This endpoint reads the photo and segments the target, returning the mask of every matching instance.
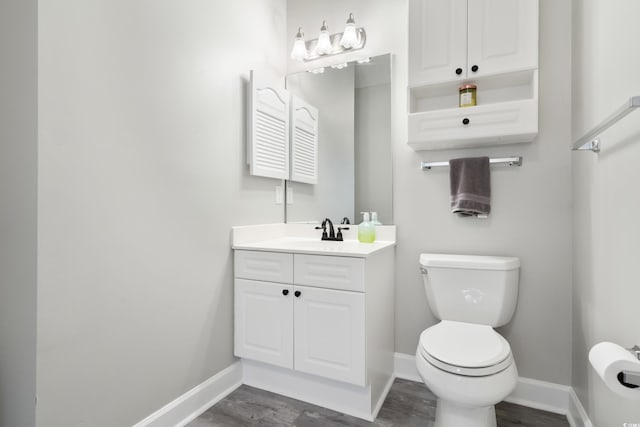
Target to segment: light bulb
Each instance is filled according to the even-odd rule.
[[[332,45],[330,37],[326,23],[324,20],[323,22],[318,39],[316,47],[316,53],[319,55],[325,55],[329,53],[332,49]]]
[[[352,48],[358,43],[358,38],[355,25],[355,21],[352,14],[350,13],[347,23],[340,42],[341,46],[347,49]]]
[[[299,27],[294,43],[291,53],[291,58],[299,61],[303,61],[307,58],[308,54],[306,47],[302,30]]]

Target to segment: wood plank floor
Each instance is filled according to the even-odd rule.
[[[269,427],[274,426],[322,427],[337,426],[362,427],[368,426],[391,427],[410,426],[433,427],[435,414],[436,398],[424,384],[406,380],[396,379],[375,422],[369,422],[324,408],[244,385],[216,404],[187,426],[192,427],[214,427],[251,426]],[[496,408],[498,427],[569,427],[565,416],[508,403],[502,401]]]

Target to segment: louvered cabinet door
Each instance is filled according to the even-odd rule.
[[[252,70],[250,82],[248,105],[248,142],[247,155],[251,175],[282,179],[289,179],[289,96],[288,92],[262,79],[259,74]]]
[[[304,183],[316,184],[318,180],[317,166],[318,152],[318,109],[312,106],[296,96],[291,96],[291,180]]]

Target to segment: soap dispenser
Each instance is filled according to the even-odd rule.
[[[363,216],[363,221],[359,224],[358,229],[358,240],[363,243],[373,243],[375,240],[375,227],[369,218],[369,212],[360,212]]]

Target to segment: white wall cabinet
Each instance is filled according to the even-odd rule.
[[[390,248],[364,257],[353,257],[243,250],[235,250],[234,255],[235,273],[234,354],[251,362],[245,366],[247,384],[286,394],[366,419],[372,419],[382,403],[393,378],[393,354],[394,348],[393,269],[394,251]]]
[[[468,79],[509,72],[537,68],[538,60],[538,0],[411,0],[409,18],[410,25],[409,40],[409,86],[418,86],[453,81],[461,82]]]
[[[528,142],[534,139],[538,130],[538,0],[410,0],[409,27],[409,67],[408,144],[415,150],[460,148]],[[473,82],[477,87],[477,106],[458,108],[459,85]]]

